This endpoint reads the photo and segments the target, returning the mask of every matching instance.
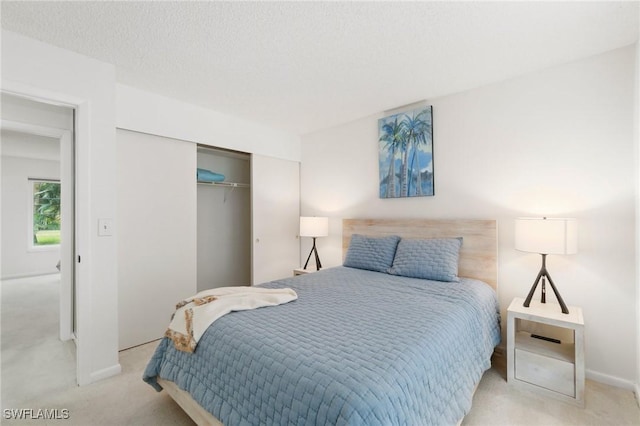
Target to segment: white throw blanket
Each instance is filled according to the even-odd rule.
[[[297,299],[297,294],[291,288],[273,289],[268,289],[256,287],[222,287],[200,292],[194,296],[184,300],[176,305],[176,311],[173,315],[168,329],[165,335],[173,341],[176,349],[187,352],[194,352],[200,338],[212,323],[229,312],[246,310],[269,306],[273,306],[290,302]]]

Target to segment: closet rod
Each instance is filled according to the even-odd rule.
[[[245,183],[225,182],[212,182],[198,181],[197,184],[200,185],[213,186],[231,188],[249,188],[250,185]]]
[[[221,187],[225,188],[224,199],[223,197],[223,202],[226,203],[228,195],[232,192],[237,188],[249,188],[249,184],[238,183],[228,182],[205,182],[197,181],[198,185],[204,185]]]

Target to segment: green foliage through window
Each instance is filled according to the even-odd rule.
[[[34,246],[60,244],[60,234],[61,212],[60,206],[61,202],[60,196],[61,186],[59,182],[43,181],[33,181],[33,242]]]

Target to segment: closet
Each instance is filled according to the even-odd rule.
[[[201,145],[188,141],[122,129],[116,131],[117,153],[117,204],[116,233],[118,252],[118,292],[119,348],[124,349],[160,338],[164,333],[177,303],[199,291],[222,286],[253,285],[289,276],[300,264],[298,232],[299,214],[299,162]],[[217,183],[197,183],[197,168],[224,175],[224,181]]]
[[[223,286],[255,285],[289,276],[300,264],[298,230],[300,203],[300,166],[298,162],[260,155],[198,145],[197,162],[198,168],[225,175],[224,181],[217,183],[198,183],[197,251],[198,291]]]
[[[201,291],[215,287],[251,285],[251,223],[250,154],[198,145],[197,152],[197,168],[225,176],[222,182],[204,182],[198,179],[197,188],[197,290]]]

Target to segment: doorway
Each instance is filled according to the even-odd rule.
[[[46,384],[64,386],[77,383],[74,315],[75,275],[75,185],[74,108],[55,105],[2,93],[2,262],[0,266],[2,311],[2,370],[3,404],[13,400],[17,404],[22,397],[27,397],[32,390],[19,388],[38,382],[38,378],[30,379],[29,375],[47,375]],[[51,364],[40,370],[33,368],[34,360],[38,360],[35,365]],[[22,379],[12,384],[11,377],[23,374]],[[12,309],[19,305],[21,309]]]

